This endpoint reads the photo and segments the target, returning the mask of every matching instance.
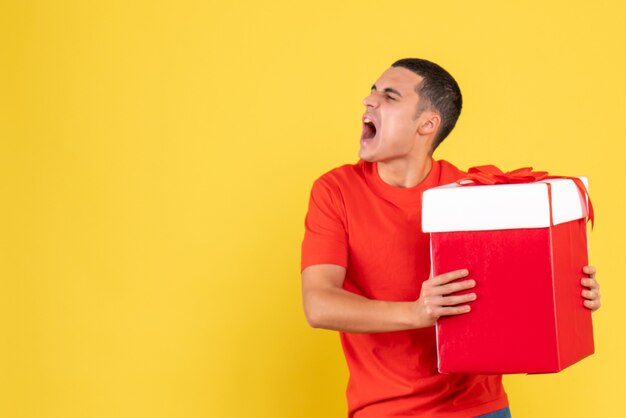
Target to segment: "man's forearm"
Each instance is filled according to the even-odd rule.
[[[368,299],[340,288],[325,288],[321,289],[309,290],[304,297],[305,314],[309,323],[312,327],[355,333],[374,333],[407,330],[421,327],[418,320],[414,302],[392,302]]]

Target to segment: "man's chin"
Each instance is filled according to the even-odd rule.
[[[376,136],[372,138],[363,139],[363,137],[360,142],[359,152],[359,156],[361,160],[369,162],[374,162],[378,161],[377,155],[378,145],[379,138]]]
[[[360,151],[359,149],[359,158],[364,161],[369,162],[375,162],[375,158],[369,153],[365,152],[361,149]]]
[[[378,161],[374,158],[360,157],[361,160],[371,163],[377,162]]]

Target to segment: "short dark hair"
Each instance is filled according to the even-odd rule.
[[[439,131],[436,136],[433,146],[433,150],[447,137],[454,127],[462,109],[462,97],[460,89],[454,78],[444,69],[440,66],[434,63],[423,59],[411,58],[397,60],[391,67],[400,67],[405,68],[424,78],[423,80],[416,88],[416,92],[420,99],[420,104],[418,108],[418,114],[427,109],[431,109],[439,113],[442,120]]]

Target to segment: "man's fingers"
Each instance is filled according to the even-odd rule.
[[[600,287],[599,284],[595,279],[591,278],[583,278],[582,277],[581,282],[582,285],[591,289],[596,289],[597,291]]]
[[[467,269],[461,269],[436,276],[426,281],[422,285],[422,292],[419,300],[424,308],[425,315],[433,322],[438,318],[443,316],[458,315],[468,313],[471,308],[465,304],[476,299],[476,293],[458,294],[454,293],[466,290],[475,286],[475,280],[471,280],[454,281],[466,277],[469,273]]]
[[[433,281],[432,283],[424,282],[422,288],[421,297],[438,297],[450,295],[454,293],[473,288],[476,284],[474,280],[470,279],[457,282],[440,285],[436,285]]]
[[[433,285],[440,285],[445,284],[451,282],[460,278],[466,277],[469,273],[467,269],[460,269],[462,270],[457,270],[449,272],[436,276],[431,279]]]
[[[583,272],[586,274],[590,275],[592,278],[595,277],[596,272],[596,268],[593,266],[584,266],[583,268]]]
[[[458,282],[446,284],[432,289],[432,294],[444,296],[453,294],[454,293],[473,288],[475,285],[475,281],[470,279],[471,280],[466,280]]]
[[[440,311],[440,315],[438,316],[447,316],[464,314],[470,312],[471,308],[469,305],[461,305],[463,306],[446,307],[442,307]]]
[[[599,292],[596,290],[583,290],[581,293],[581,295],[585,298],[590,300],[599,299]]]
[[[442,297],[441,302],[441,306],[448,307],[457,305],[469,302],[476,300],[476,293],[469,293],[463,295]]]
[[[588,299],[583,301],[584,306],[591,310],[592,312],[598,310],[601,305],[600,298],[601,298],[599,290],[600,288],[599,283],[595,279],[595,275],[596,269],[592,266],[583,266],[583,272],[590,275],[590,278],[581,278],[581,285],[587,288],[581,291],[581,296],[586,299]]]
[[[600,300],[598,299],[594,300],[586,300],[583,302],[584,306],[593,311],[595,311],[600,308],[601,304]]]

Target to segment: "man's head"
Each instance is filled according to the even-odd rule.
[[[363,132],[361,138],[360,158],[370,161],[389,161],[408,158],[418,155],[430,154],[452,130],[460,113],[461,107],[461,93],[455,81],[445,70],[433,63],[418,59],[404,59],[396,62],[382,74],[372,87],[370,94],[363,102],[366,107],[366,111],[363,117]]]
[[[440,114],[442,121],[435,139],[433,150],[447,137],[454,127],[462,109],[462,95],[459,86],[453,77],[444,69],[438,65],[426,60],[414,58],[407,58],[401,59],[392,64],[392,67],[400,67],[408,69],[423,78],[422,82],[416,86],[416,91],[420,99],[418,110],[418,114],[425,110],[433,110]]]

